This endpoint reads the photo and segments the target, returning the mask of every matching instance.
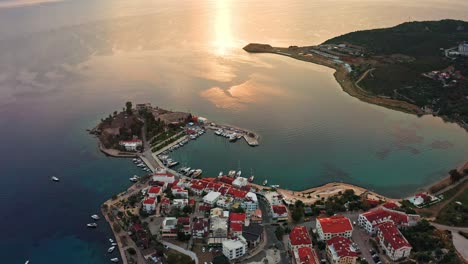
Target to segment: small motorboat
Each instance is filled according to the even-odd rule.
[[[266,178],[263,182],[263,186],[266,186],[268,182]]]
[[[254,179],[254,175],[252,175],[248,178],[248,182],[253,182]]]
[[[92,215],[91,214],[91,218],[95,220],[99,220],[101,218],[96,214]]]
[[[53,182],[59,182],[60,180],[58,177],[54,176],[52,176],[51,179]]]
[[[114,246],[117,246],[117,243],[113,243],[110,245]]]
[[[97,227],[97,223],[88,223],[87,226],[89,228],[96,228]]]
[[[116,246],[111,246],[108,250],[108,251],[106,252],[111,253],[114,251],[115,247]]]
[[[113,258],[111,259],[110,260],[110,261],[115,263],[119,262],[119,259],[117,258]]]
[[[29,264],[29,260],[28,259],[25,263],[25,264]]]
[[[109,238],[109,242],[112,243],[114,243],[114,240],[111,238]]]

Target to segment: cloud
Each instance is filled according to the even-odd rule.
[[[53,3],[57,2],[61,2],[64,0],[7,0],[9,1],[4,1],[0,2],[0,8],[11,8],[27,6],[42,4]]]

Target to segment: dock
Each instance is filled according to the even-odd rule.
[[[221,130],[220,129],[226,132],[233,132],[243,137],[249,146],[258,146],[259,144],[259,138],[258,134],[248,130],[236,127],[231,125],[221,124],[217,124],[212,123],[212,124],[205,127],[214,131],[219,130]]]

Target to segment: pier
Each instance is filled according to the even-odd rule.
[[[210,129],[214,131],[221,130],[222,130],[229,133],[234,133],[241,136],[243,138],[244,138],[248,145],[253,147],[254,146],[258,146],[259,144],[259,138],[258,134],[254,133],[255,132],[250,131],[230,125],[224,125],[212,123],[205,128]]]

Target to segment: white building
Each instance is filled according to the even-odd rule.
[[[157,202],[155,197],[147,197],[143,202],[143,209],[147,212],[151,212],[155,211]]]
[[[256,194],[251,192],[248,192],[245,198],[241,204],[241,206],[247,213],[254,212],[258,207],[258,199]]]
[[[170,184],[174,183],[175,179],[174,175],[173,175],[165,170],[159,170],[154,173],[153,172],[152,179],[153,181],[162,182]]]
[[[134,139],[132,140],[123,140],[119,141],[119,145],[123,146],[127,151],[137,151],[137,148],[142,146],[142,140],[138,139]]]
[[[221,196],[217,201],[216,203],[218,207],[222,207],[221,208],[230,210],[232,206],[233,202],[233,199],[230,197],[223,197]]]
[[[458,48],[458,51],[460,55],[464,56],[468,56],[468,43],[462,43],[464,44],[460,44]]]
[[[239,239],[233,240],[227,240],[222,242],[223,254],[230,260],[236,259],[241,257],[245,255],[247,251],[247,243],[245,239],[241,236],[237,238]]]
[[[151,197],[156,197],[161,195],[162,193],[162,188],[158,186],[153,186],[149,188],[148,192],[148,196]]]
[[[373,210],[360,214],[358,218],[358,224],[368,232],[368,233],[373,234],[375,233],[375,227],[379,224],[386,222],[392,222],[397,226],[402,227],[409,226],[409,219],[408,215],[402,212],[382,208],[378,208],[380,209]]]
[[[387,255],[394,261],[405,258],[409,256],[412,248],[410,244],[393,223],[389,222],[386,222],[381,224],[376,227],[377,235],[381,246],[384,250]]]
[[[161,226],[161,233],[163,237],[174,237],[178,234],[176,234],[177,221],[178,223],[177,218],[173,217],[165,217]]]
[[[173,206],[178,207],[176,208],[182,209],[186,206],[188,205],[188,199],[173,199]]]
[[[223,238],[227,237],[228,231],[228,219],[223,217],[222,217],[215,216],[210,218],[210,236],[212,237],[219,238]]]
[[[248,182],[247,178],[241,177],[237,177],[232,183],[233,186],[240,188],[247,185],[248,183]]]
[[[215,205],[217,201],[221,195],[222,194],[218,192],[214,192],[212,191],[203,197],[203,201],[205,204],[214,205]]]
[[[264,195],[268,202],[269,202],[270,206],[277,205],[281,205],[283,204],[282,201],[283,200],[281,195],[276,192],[268,192],[264,194]]]
[[[328,240],[336,236],[340,236],[348,238],[351,238],[352,234],[353,228],[351,221],[346,217],[342,215],[333,216],[324,218],[317,218],[316,224],[316,228],[318,236],[319,236],[319,240]]]

